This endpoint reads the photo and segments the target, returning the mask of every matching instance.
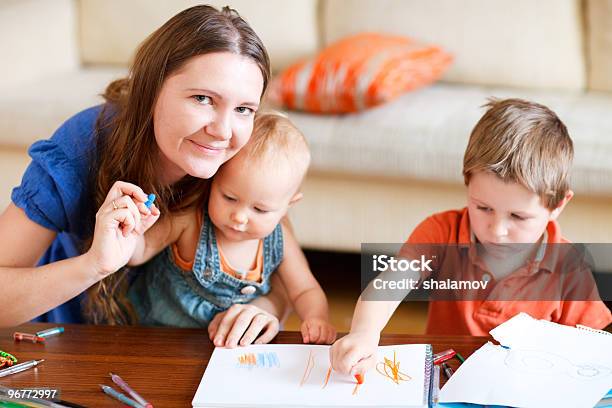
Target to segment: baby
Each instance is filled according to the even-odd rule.
[[[303,323],[301,329],[304,343],[332,343],[337,335],[329,320],[326,296],[309,269],[298,267],[295,261],[300,252],[296,243],[285,243],[283,239],[285,228],[281,221],[291,206],[301,199],[300,186],[310,164],[310,154],[306,140],[296,127],[285,117],[273,112],[256,116],[252,137],[237,155],[220,168],[212,181],[208,204],[202,212],[168,216],[160,220],[143,235],[128,265],[143,265],[129,292],[129,297],[141,324],[192,327],[207,326],[216,314],[225,310],[235,303],[245,303],[269,292],[271,275],[277,271],[292,303]]]

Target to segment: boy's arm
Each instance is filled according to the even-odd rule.
[[[363,300],[363,293],[359,298],[356,305],[351,325],[350,334],[357,333],[366,333],[379,335],[386,325],[394,312],[402,300],[392,300],[388,301],[374,300]]]
[[[352,323],[350,333],[335,343],[330,350],[330,358],[333,369],[346,374],[351,373],[363,373],[374,366],[377,347],[380,338],[380,334],[402,299],[410,293],[410,288],[403,290],[394,290],[392,298],[397,300],[365,300],[369,299],[380,299],[381,295],[376,293],[374,285],[375,279],[368,286],[361,295],[356,305]],[[397,257],[406,259],[417,258],[423,245],[447,242],[450,231],[449,223],[439,216],[430,216],[417,226],[399,252]],[[417,282],[426,277],[418,272],[408,271],[402,273],[402,278],[407,278]],[[398,278],[392,275],[397,273],[389,270],[378,275],[382,280],[394,280]]]
[[[302,320],[302,333],[304,342],[323,343],[329,344],[335,340],[336,333],[334,328],[329,322],[328,304],[325,294],[310,270],[306,259],[299,245],[292,234],[287,233],[287,227],[282,223],[284,242],[283,260],[278,269],[279,276],[287,290],[288,297],[297,313]]]
[[[374,366],[377,348],[381,332],[404,297],[410,293],[409,288],[402,291],[394,290],[393,296],[395,300],[365,300],[375,298],[380,299],[380,295],[375,295],[374,279],[364,291],[359,298],[356,305],[349,334],[334,343],[330,351],[330,361],[333,369],[342,373],[349,374],[363,373]],[[394,280],[393,272],[384,272],[376,277],[385,280]],[[409,279],[419,280],[419,272],[411,272],[413,276],[408,276]]]

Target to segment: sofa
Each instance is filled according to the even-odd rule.
[[[306,135],[312,150],[312,165],[303,187],[305,198],[292,210],[291,217],[298,239],[305,248],[358,252],[362,242],[402,242],[421,219],[434,212],[465,205],[465,190],[461,173],[463,151],[472,128],[483,112],[481,107],[489,96],[527,98],[550,106],[565,121],[576,144],[572,184],[576,195],[560,219],[564,234],[574,242],[612,242],[612,63],[612,0],[259,0],[213,0],[211,5],[233,5],[252,25],[267,45],[275,74],[299,59],[311,56],[325,46],[346,35],[364,31],[374,31],[401,34],[441,46],[454,55],[454,64],[436,84],[407,93],[390,103],[359,113],[328,116],[289,111],[290,117]],[[0,162],[0,206],[9,204],[11,188],[17,184],[28,162],[27,147],[36,140],[49,137],[62,122],[81,109],[101,102],[100,94],[108,82],[124,75],[136,44],[175,13],[198,2],[189,0],[3,0],[0,4]]]

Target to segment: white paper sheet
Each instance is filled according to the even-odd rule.
[[[329,346],[303,345],[260,345],[231,349],[215,348],[192,403],[194,407],[244,407],[262,406],[303,407],[318,406],[341,407],[389,407],[426,406],[424,383],[427,346],[422,344],[412,345],[383,346],[378,349],[378,368],[367,372],[364,383],[358,387],[354,378],[332,372],[326,384],[326,377],[330,367],[329,358]],[[395,352],[395,362],[399,365],[398,383],[393,381],[391,370],[387,368],[388,376],[384,376],[384,357],[393,362]]]
[[[522,407],[593,407],[612,387],[612,336],[595,333],[532,318],[528,314],[521,313],[491,331],[491,335],[502,345],[510,347],[509,349],[489,343],[485,344],[464,362],[442,389],[440,393],[440,402],[462,402],[503,405]]]

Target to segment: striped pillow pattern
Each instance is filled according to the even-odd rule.
[[[345,113],[358,111],[390,101],[403,93],[434,82],[442,75],[452,62],[452,56],[437,46],[423,44],[406,37],[371,33],[361,33],[341,40],[329,46],[312,59],[299,62],[287,68],[272,82],[269,97],[272,103],[282,105],[290,109],[318,113]]]

